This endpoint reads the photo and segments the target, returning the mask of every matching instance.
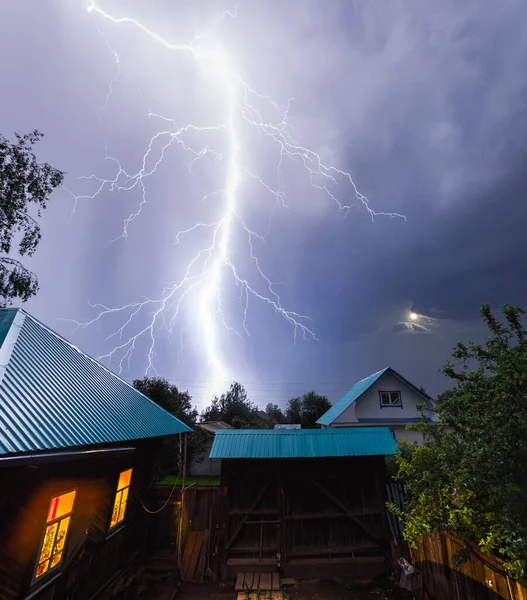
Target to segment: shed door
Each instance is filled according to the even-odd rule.
[[[225,544],[227,566],[236,568],[263,567],[259,570],[281,571],[285,574],[297,572],[306,577],[314,565],[341,565],[344,573],[353,562],[365,563],[369,558],[383,562],[386,548],[384,513],[384,500],[378,474],[384,466],[382,459],[335,459],[241,460],[225,466],[224,481],[228,490],[228,502]]]
[[[278,479],[275,473],[252,472],[250,469],[233,477],[229,485],[228,504],[228,514],[225,541],[225,547],[227,563],[230,567],[249,566],[269,567],[269,570],[275,570],[280,561],[282,532],[282,510]]]
[[[299,469],[283,480],[283,537],[282,566],[286,571],[288,566],[318,564],[344,564],[358,557],[379,556],[384,555],[383,501],[371,479],[349,478],[343,473],[332,473],[329,469],[316,472]]]

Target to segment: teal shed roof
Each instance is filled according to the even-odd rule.
[[[109,443],[115,443],[175,434],[191,431],[189,427],[117,376],[21,309],[0,309],[0,455],[13,454]]]
[[[428,401],[431,399],[405,378],[389,366],[359,381],[349,390],[325,413],[317,420],[318,424],[328,426],[332,424],[334,420],[342,414],[351,404],[355,402],[377,382],[383,375],[387,374],[392,375],[398,378]]]
[[[214,459],[270,459],[338,457],[366,456],[395,454],[396,442],[387,427],[363,427],[361,428],[341,428],[306,430],[222,430],[216,432],[209,458]]]

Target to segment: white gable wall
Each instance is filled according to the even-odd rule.
[[[424,400],[423,396],[417,393],[398,378],[390,374],[386,374],[379,379],[357,402],[355,411],[356,415],[359,420],[367,418],[398,418],[415,418],[419,416],[417,405],[422,404]],[[402,408],[398,407],[381,407],[379,391],[400,391],[402,400]]]
[[[336,427],[355,426],[387,426],[394,432],[396,439],[421,440],[423,436],[416,432],[409,432],[405,430],[405,422],[389,422],[394,419],[413,419],[421,417],[416,406],[423,403],[424,398],[400,379],[390,374],[385,374],[357,401],[351,404],[330,426]],[[402,400],[402,407],[381,407],[379,391],[400,391]],[[362,419],[375,419],[380,421],[370,422],[361,422]]]

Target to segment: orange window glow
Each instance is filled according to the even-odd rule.
[[[110,525],[110,529],[114,527],[119,523],[124,520],[132,473],[132,469],[130,469],[120,473],[118,484],[113,507]]]
[[[52,569],[56,568],[62,561],[63,553],[72,513],[76,492],[73,491],[60,496],[54,497],[51,501],[46,522],[46,526],[42,541],[38,560],[35,572],[35,580]]]

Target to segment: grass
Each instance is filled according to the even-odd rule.
[[[185,478],[185,487],[194,484],[201,487],[218,487],[220,484],[220,479],[212,477],[205,477],[201,478]],[[167,475],[162,478],[155,483],[158,485],[182,485],[182,480],[173,475]]]

